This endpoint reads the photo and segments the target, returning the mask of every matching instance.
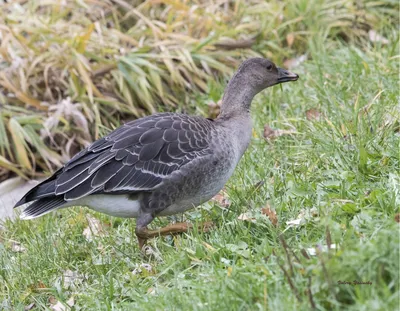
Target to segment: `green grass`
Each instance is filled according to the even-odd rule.
[[[158,238],[149,242],[155,253],[146,257],[139,252],[134,231],[135,221],[114,218],[92,212],[84,208],[76,208],[50,214],[33,221],[8,222],[0,238],[0,310],[23,310],[25,306],[35,302],[36,310],[47,310],[54,299],[64,302],[74,296],[75,310],[306,310],[314,308],[321,310],[399,310],[399,224],[394,220],[400,206],[399,143],[399,88],[398,33],[393,31],[386,46],[364,44],[363,49],[336,42],[308,41],[310,59],[294,70],[301,76],[297,82],[264,91],[253,103],[254,135],[252,143],[226,188],[231,204],[228,210],[210,202],[178,218],[196,222],[212,220],[217,226],[209,233],[193,232],[173,238]],[[86,213],[100,219],[106,233],[88,242],[82,234],[87,225]],[[296,133],[280,137],[269,143],[262,138],[264,123],[276,129],[295,129]],[[193,101],[193,113],[206,112],[208,97],[199,94]],[[337,248],[304,257],[301,250],[331,243]],[[267,205],[276,211],[279,222],[276,228],[260,210]],[[66,270],[76,271],[83,277],[66,286],[63,279]],[[305,215],[302,225],[288,228],[286,221],[295,220],[303,210]],[[308,120],[305,112],[310,109],[317,109],[321,114],[320,120]],[[222,91],[224,85],[210,82],[214,98]],[[338,284],[338,281],[356,281],[373,282],[369,285]],[[131,273],[142,264],[151,264],[151,272],[144,269],[139,273]],[[255,222],[239,220],[237,216],[246,212]],[[153,226],[162,226],[172,220],[163,218],[155,221]],[[13,244],[16,240],[26,249],[18,253]],[[265,182],[260,187],[254,186],[261,181]]]

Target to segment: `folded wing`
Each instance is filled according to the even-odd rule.
[[[17,206],[33,201],[39,200],[27,208],[39,209],[41,199],[43,204],[53,209],[68,201],[76,200],[90,194],[109,193],[128,193],[144,191],[149,191],[158,187],[173,173],[196,158],[200,158],[213,153],[209,147],[209,132],[213,126],[212,121],[202,118],[170,113],[163,113],[142,118],[128,123],[112,132],[107,136],[96,141],[76,155],[51,177],[28,192],[16,205]],[[34,204],[39,206],[34,208]]]

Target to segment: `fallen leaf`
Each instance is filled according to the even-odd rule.
[[[286,135],[296,134],[297,132],[294,130],[275,130],[271,128],[268,124],[265,124],[264,129],[264,137],[267,141],[271,141],[281,136]]]
[[[307,55],[303,54],[295,58],[285,60],[284,63],[284,67],[289,68],[287,69],[292,69],[299,66],[299,65],[307,59]]]
[[[273,130],[270,126],[266,124],[265,126],[264,124],[264,138],[267,139],[272,139],[276,138],[275,131],[276,130]]]
[[[314,207],[310,208],[301,209],[296,219],[285,222],[288,227],[282,232],[284,232],[290,228],[299,226],[307,222],[308,221],[315,220],[315,218],[319,216],[319,213],[317,208]]]
[[[286,35],[286,40],[289,47],[291,47],[294,41],[295,37],[293,33],[290,33]]]
[[[277,226],[278,220],[277,216],[275,211],[271,210],[270,206],[268,204],[263,208],[261,209],[261,213],[265,215],[270,219],[271,223],[275,226]]]
[[[13,252],[25,252],[26,250],[26,248],[21,245],[22,244],[16,241],[14,241],[12,242],[12,246],[11,248]]]
[[[225,190],[223,188],[219,193],[212,198],[212,201],[216,202],[220,206],[224,208],[228,208],[229,207],[231,203]]]
[[[74,297],[71,296],[67,301],[68,302],[66,302],[68,306],[73,307],[75,303],[74,301]]]
[[[28,311],[33,309],[35,307],[35,303],[32,303],[24,307],[24,311]]]
[[[70,308],[74,306],[74,298],[72,297],[70,297],[66,302],[65,304],[59,301],[55,300],[55,303],[50,306],[50,309],[56,311],[65,311],[70,310]],[[55,298],[52,296],[51,296],[51,297]]]
[[[43,289],[48,287],[41,281],[39,281],[35,286],[34,284],[34,289]]]
[[[308,120],[310,121],[314,120],[319,121],[321,117],[321,113],[316,109],[312,108],[313,109],[310,109],[305,112],[306,114],[307,121]]]
[[[371,29],[368,33],[370,41],[373,42],[377,43],[388,44],[389,42],[389,40],[384,37],[383,36],[379,34],[375,31]]]
[[[67,310],[65,305],[58,301],[57,302],[57,303],[53,305],[50,306],[50,309],[56,311],[63,311]]]
[[[92,216],[88,214],[87,213],[86,218],[88,222],[88,227],[85,228],[82,234],[83,234],[88,241],[89,241],[93,240],[93,236],[104,236],[105,234],[103,227],[100,221]]]
[[[397,223],[400,223],[400,213],[397,213],[394,218]]]
[[[304,222],[305,222],[305,214],[306,214],[304,209],[302,209],[296,219],[285,222],[287,223],[285,224],[289,226],[288,228],[292,226],[298,226]]]
[[[240,220],[245,221],[249,221],[255,223],[256,221],[256,219],[252,217],[250,217],[248,213],[243,213],[239,215],[238,218]]]
[[[289,221],[286,222],[286,225],[291,226],[298,226],[302,223],[303,219],[299,218],[301,219],[297,219]]]

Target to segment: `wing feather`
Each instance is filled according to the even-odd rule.
[[[124,165],[121,170],[118,171],[118,173],[105,183],[104,188],[104,192],[109,192],[119,187],[126,179],[130,177],[132,172],[135,172],[135,167],[131,166]]]
[[[182,166],[186,165],[196,158],[206,156],[212,153],[209,147],[211,130],[213,126],[212,121],[203,118],[177,114],[163,113],[131,121],[112,132],[107,136],[96,141],[76,155],[61,169],[44,183],[32,190],[20,200],[20,204],[39,199],[48,198],[49,204],[38,211],[42,212],[51,207],[51,198],[61,198],[65,201],[75,200],[94,193],[109,193],[125,191],[146,191],[154,189],[163,183],[172,173],[180,170]]]
[[[91,180],[91,185],[93,188],[97,188],[103,185],[107,182],[114,176],[123,168],[123,164],[119,161],[113,160],[106,164],[105,166],[98,170]]]
[[[159,139],[151,143],[147,144],[142,147],[140,151],[139,158],[140,161],[149,161],[155,158],[159,153],[163,147],[165,142],[161,139]]]

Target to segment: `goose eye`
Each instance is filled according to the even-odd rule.
[[[268,64],[270,65],[267,65],[266,69],[267,67],[267,70],[271,71],[273,66],[271,65],[273,64]]]

